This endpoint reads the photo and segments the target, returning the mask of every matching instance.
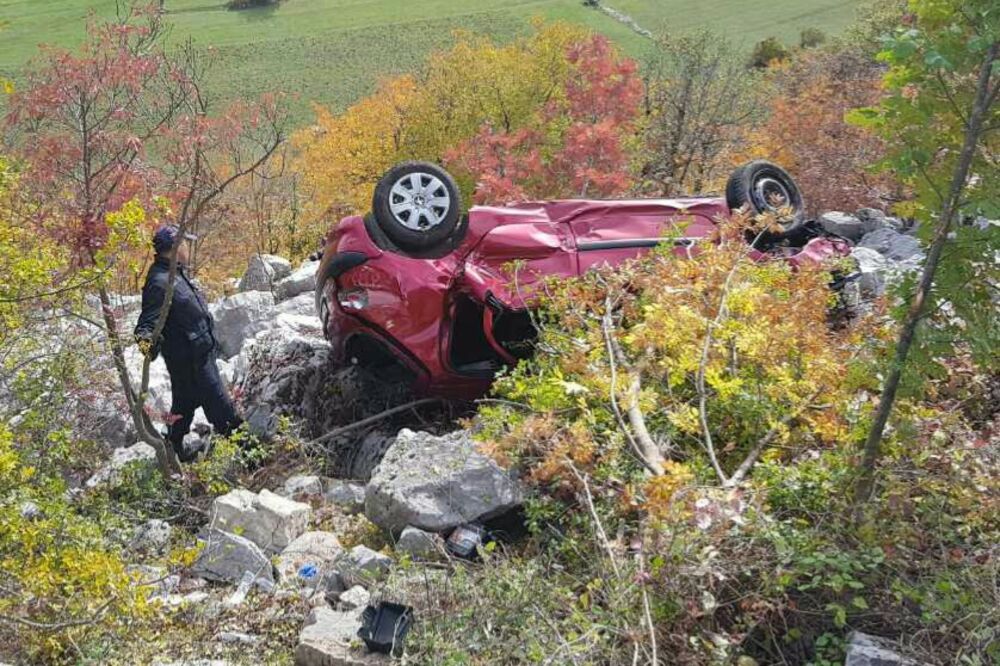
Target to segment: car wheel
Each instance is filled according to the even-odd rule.
[[[783,235],[795,230],[804,223],[805,215],[803,199],[800,191],[792,178],[785,170],[773,163],[763,160],[756,160],[736,169],[729,178],[726,189],[726,198],[728,207],[734,210],[747,206],[752,214],[776,213],[783,209],[791,209],[791,214],[784,216],[779,219]]]
[[[414,251],[429,250],[445,242],[458,228],[462,206],[458,187],[450,174],[439,166],[425,162],[403,162],[390,169],[378,182],[373,196],[372,211],[376,222],[389,239],[401,249]]]

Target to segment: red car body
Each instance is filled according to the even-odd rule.
[[[519,204],[503,207],[474,207],[469,211],[459,240],[444,251],[421,258],[390,249],[371,220],[357,216],[344,218],[329,235],[317,276],[317,307],[336,362],[383,366],[394,361],[402,372],[400,380],[410,381],[417,392],[455,398],[475,398],[487,391],[497,368],[516,361],[518,338],[526,336],[524,314],[531,305],[533,288],[544,276],[573,277],[602,264],[616,265],[639,256],[660,243],[674,243],[676,253],[695,253],[697,242],[714,232],[716,220],[731,213],[722,197],[654,200],[570,200]],[[848,244],[835,238],[817,237],[788,253],[787,260],[794,264],[817,261],[849,252]],[[510,262],[519,262],[514,281],[508,277]],[[751,250],[758,259],[767,254]]]

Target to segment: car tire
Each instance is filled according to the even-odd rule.
[[[411,161],[398,164],[389,170],[379,181],[375,189],[372,204],[372,211],[376,224],[394,244],[404,251],[424,251],[433,249],[445,243],[455,232],[459,226],[462,206],[459,190],[452,176],[441,167],[427,162]]]
[[[788,207],[792,209],[792,215],[780,221],[782,231],[780,235],[785,235],[801,226],[805,220],[805,209],[802,195],[798,187],[790,175],[776,164],[763,160],[755,160],[738,168],[731,174],[726,187],[726,201],[729,208],[735,210],[746,206],[752,214],[760,214],[768,212],[776,212],[779,208]]]

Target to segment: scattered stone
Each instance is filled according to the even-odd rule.
[[[357,634],[361,626],[361,614],[359,610],[345,611],[335,611],[327,607],[319,607],[312,610],[300,635],[295,654],[295,666],[366,666],[392,663],[387,655],[367,653],[360,647],[353,647],[358,643]]]
[[[402,429],[375,471],[366,489],[365,513],[372,522],[397,535],[408,525],[429,531],[442,532],[464,523],[498,516],[520,505],[523,500],[523,493],[518,483],[491,459],[478,452],[469,432],[458,431],[441,436]]]
[[[241,580],[246,572],[250,572],[257,578],[273,583],[273,574],[271,561],[255,543],[244,537],[217,529],[211,529],[204,539],[205,545],[192,567],[194,575],[212,580],[236,583]]]
[[[326,479],[324,497],[326,501],[336,506],[349,515],[363,513],[365,506],[365,488],[363,484],[337,479]]]
[[[316,274],[320,261],[307,261],[289,275],[277,283],[274,287],[275,301],[283,301],[308,292],[313,292],[316,286]]]
[[[259,640],[258,636],[245,633],[227,631],[223,631],[218,633],[214,636],[214,640],[227,644],[248,645],[253,645],[257,644]]]
[[[258,494],[239,488],[213,500],[210,524],[220,529],[239,532],[243,536],[269,552],[280,552],[305,531],[311,514],[311,506],[285,498],[265,489]]]
[[[847,213],[839,211],[829,211],[821,215],[818,220],[821,227],[828,232],[844,238],[852,242],[858,242],[866,232],[873,230],[868,228],[866,224],[856,217]]]
[[[875,250],[892,261],[901,261],[922,255],[922,250],[919,241],[914,237],[902,234],[888,227],[883,227],[866,234],[859,243],[859,247],[868,248]]]
[[[277,568],[279,579],[283,581],[295,579],[301,568],[310,565],[316,568],[315,575],[319,577],[322,582],[333,569],[333,563],[343,554],[343,549],[338,539],[333,533],[320,531],[305,532],[288,545],[282,552],[278,559]]]
[[[241,278],[237,286],[240,292],[262,291],[270,292],[278,282],[292,274],[291,263],[282,257],[269,254],[256,254],[250,257],[247,270]]]
[[[181,589],[181,577],[176,574],[169,574],[167,569],[163,567],[139,564],[127,566],[127,572],[134,577],[135,584],[141,587],[150,587],[150,598],[164,598],[173,593],[179,592],[183,593],[194,591],[193,589]]]
[[[43,517],[43,513],[39,505],[32,501],[26,500],[19,505],[19,513],[22,518],[28,520],[36,520]]]
[[[851,255],[857,263],[860,276],[858,283],[863,296],[876,297],[883,295],[885,291],[885,273],[888,263],[885,257],[875,250],[867,247],[856,247],[851,250]]]
[[[251,291],[232,295],[210,306],[211,313],[215,321],[214,335],[219,345],[221,357],[228,359],[238,354],[246,341],[262,331],[272,326],[274,318],[274,300],[270,292],[260,291]]]
[[[164,604],[174,608],[182,606],[186,606],[199,604],[209,599],[209,593],[202,591],[196,591],[185,594],[169,594],[161,598]]]
[[[151,519],[137,527],[130,542],[130,548],[136,551],[161,552],[169,543],[172,531],[171,525],[164,520],[156,519]]]
[[[227,608],[235,608],[240,606],[244,603],[249,592],[256,578],[254,572],[246,571],[243,575],[236,590],[223,601],[223,606]]]
[[[395,546],[396,552],[405,553],[416,559],[433,559],[437,557],[443,552],[444,544],[443,539],[437,534],[425,531],[408,525],[402,532]]]
[[[362,609],[368,605],[372,596],[362,585],[356,585],[340,594],[337,602],[340,610],[349,611],[351,610]]]
[[[224,660],[202,659],[180,659],[182,660],[168,661],[164,661],[158,660],[153,662],[153,666],[231,666],[229,662]]]
[[[154,448],[150,445],[143,442],[139,442],[129,447],[115,449],[109,462],[86,481],[86,487],[91,488],[107,483],[114,484],[118,482],[122,470],[127,466],[134,464],[146,465],[156,463],[156,454]]]
[[[294,498],[304,495],[309,496],[322,495],[324,491],[322,482],[318,476],[314,475],[294,475],[286,480],[279,494],[285,497]]]
[[[849,636],[845,662],[845,666],[919,666],[919,662],[903,656],[897,651],[898,647],[893,641],[857,631],[852,631]]]
[[[393,563],[393,559],[364,545],[357,545],[338,559],[335,564],[344,580],[352,586],[361,583],[367,584],[380,579],[388,572]]]

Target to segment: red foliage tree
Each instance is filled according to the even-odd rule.
[[[220,195],[232,183],[260,168],[284,140],[284,112],[277,98],[269,95],[254,103],[234,104],[219,115],[211,115],[200,82],[204,68],[190,44],[173,58],[163,51],[161,14],[155,6],[129,7],[114,23],[89,23],[87,40],[78,53],[48,48],[29,71],[25,85],[12,97],[6,123],[19,140],[14,154],[23,167],[19,189],[26,221],[39,232],[66,244],[79,267],[99,270],[85,284],[93,285],[101,302],[104,323],[115,364],[135,426],[142,439],[155,446],[165,473],[177,466],[143,411],[150,359],[146,357],[139,386],[134,385],[124,358],[125,347],[112,306],[108,279],[115,265],[97,265],[98,251],[106,245],[109,229],[104,218],[134,199],[147,204],[160,195],[167,201],[171,220],[184,231],[198,228]],[[176,266],[175,259],[165,301],[154,336],[158,336],[167,318]]]
[[[625,144],[637,117],[642,88],[634,61],[619,56],[604,36],[594,36],[567,49],[566,58],[574,66],[574,75],[560,92],[541,109],[531,127],[499,132],[485,124],[477,135],[445,154],[446,163],[472,175],[477,183],[474,198],[478,202],[506,202],[535,198],[558,197],[573,193],[579,196],[613,196],[627,190],[632,183]]]

